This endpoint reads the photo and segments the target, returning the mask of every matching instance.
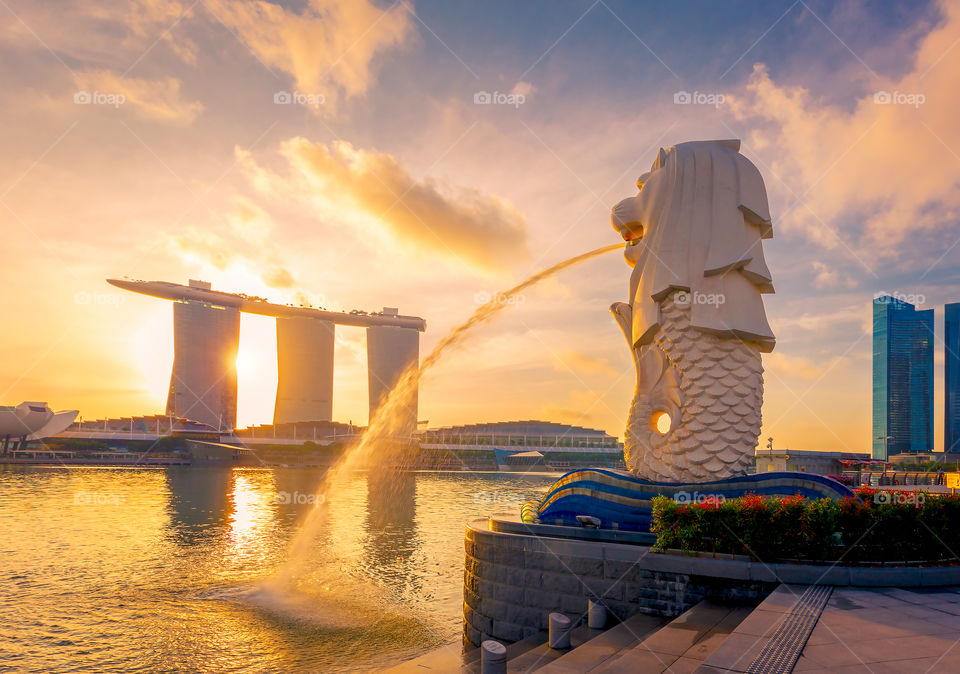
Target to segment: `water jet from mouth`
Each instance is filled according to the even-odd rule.
[[[546,279],[572,267],[612,251],[624,248],[625,242],[605,246],[562,261],[538,272],[506,291],[494,295],[465,321],[451,330],[418,365],[414,363],[403,372],[370,421],[367,429],[357,444],[350,447],[330,469],[319,487],[318,492],[325,495],[325,499],[318,499],[318,506],[311,511],[291,540],[287,560],[265,584],[277,591],[290,587],[303,572],[307,563],[319,561],[314,543],[325,521],[324,513],[330,500],[333,486],[345,475],[354,470],[365,466],[375,456],[380,464],[391,463],[394,471],[403,467],[404,456],[409,457],[413,428],[409,428],[409,415],[404,413],[416,394],[420,378],[435,366],[440,359],[461,345],[474,329],[489,322],[511,303],[511,298]],[[357,581],[352,576],[347,581]]]

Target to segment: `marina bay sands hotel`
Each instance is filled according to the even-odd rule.
[[[174,337],[174,358],[166,414],[201,422],[222,430],[232,430],[236,424],[237,390],[236,360],[239,340],[240,312],[276,317],[277,330],[278,380],[274,417],[274,424],[311,421],[332,421],[335,325],[366,327],[367,344],[369,404],[371,417],[379,404],[409,364],[419,362],[419,335],[427,327],[423,318],[400,315],[397,309],[385,308],[379,313],[325,311],[321,309],[275,304],[258,297],[213,291],[209,282],[190,280],[187,286],[168,282],[106,279],[111,285],[134,292],[173,301]],[[411,430],[416,427],[417,398],[415,393],[407,406]]]

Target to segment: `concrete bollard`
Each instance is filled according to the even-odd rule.
[[[481,674],[506,674],[507,670],[506,649],[504,645],[494,640],[484,640],[481,645]]]
[[[607,620],[607,612],[606,607],[599,603],[590,600],[588,606],[588,626],[592,629],[601,629],[605,628]]]
[[[549,616],[549,644],[550,648],[561,650],[570,648],[570,635],[572,624],[570,618],[561,613],[551,613]]]

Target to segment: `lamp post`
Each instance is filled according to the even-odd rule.
[[[882,460],[886,462],[888,458],[887,446],[888,440],[894,439],[893,436],[877,436],[877,440],[882,440],[883,444],[883,453]]]

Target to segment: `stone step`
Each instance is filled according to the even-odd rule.
[[[551,662],[536,670],[540,674],[572,674],[591,671],[619,653],[637,644],[668,622],[667,618],[642,614],[638,614],[623,622],[615,625],[582,645],[567,652]]]
[[[594,667],[579,671],[609,674],[644,672],[671,672],[677,674],[692,672],[702,665],[704,661],[753,610],[754,606],[734,606],[721,604],[710,600],[704,600],[699,603],[635,645],[624,650]]]
[[[474,662],[479,662],[480,648],[473,647],[465,650],[459,641],[439,647],[412,659],[384,670],[390,674],[428,674],[432,672],[454,672]]]
[[[522,674],[537,671],[575,649],[604,634],[607,630],[591,629],[585,626],[575,628],[570,634],[571,640],[571,649],[559,650],[551,649],[547,640],[542,640],[538,646],[517,657],[509,658],[507,668],[508,674]]]
[[[384,671],[390,674],[428,674],[432,672],[441,672],[445,674],[458,671],[472,674],[480,671],[480,663],[481,649],[474,647],[464,649],[459,641],[439,647]],[[508,659],[521,655],[527,651],[544,643],[548,637],[548,632],[541,631],[520,641],[506,645],[506,655]]]
[[[514,658],[518,658],[529,651],[542,645],[548,638],[548,633],[545,629],[535,634],[522,640],[509,644],[505,644],[506,648],[506,657],[508,661]],[[461,670],[462,674],[478,674],[480,671],[480,648],[475,649],[476,656],[475,660],[465,666]]]

